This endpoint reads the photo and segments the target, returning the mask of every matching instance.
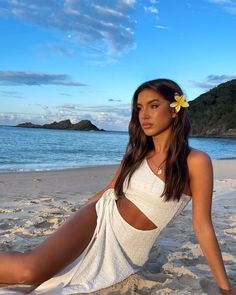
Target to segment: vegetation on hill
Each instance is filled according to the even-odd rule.
[[[220,84],[216,87],[201,95],[194,100],[189,102],[190,106],[189,111],[191,123],[192,128],[191,135],[196,136],[217,136],[221,137],[228,136],[236,137],[236,79]]]

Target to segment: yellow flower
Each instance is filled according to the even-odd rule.
[[[186,100],[184,95],[180,95],[177,93],[175,93],[175,97],[174,95],[176,101],[171,103],[170,106],[171,107],[175,107],[177,113],[178,111],[179,113],[180,108],[183,107],[189,107],[189,105],[187,101]]]

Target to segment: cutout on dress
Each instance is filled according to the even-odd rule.
[[[137,230],[148,231],[146,232],[151,231],[157,229],[157,226],[140,210],[134,203],[124,196],[123,195],[123,200],[125,200],[127,206],[132,206],[132,209],[130,210],[126,210],[127,214],[127,217],[124,213],[119,206],[118,201],[121,201],[121,199],[116,200],[116,206],[119,213],[122,219],[132,227]],[[138,226],[134,224],[136,223],[131,223],[130,217],[132,220],[132,216],[129,216],[130,212],[132,212],[133,209],[135,211],[134,214],[134,215],[138,214],[140,218],[141,216],[141,220],[144,221],[144,222],[146,226],[142,227],[136,227]]]

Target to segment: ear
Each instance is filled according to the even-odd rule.
[[[172,118],[176,118],[178,114],[178,113],[175,108],[171,108],[171,110]]]

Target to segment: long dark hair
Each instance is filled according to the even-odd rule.
[[[137,107],[137,101],[139,93],[145,89],[151,89],[155,91],[171,103],[175,101],[174,97],[175,93],[182,95],[183,91],[177,83],[168,79],[156,79],[144,83],[139,86],[133,95],[131,119],[129,125],[129,140],[124,157],[123,158],[121,170],[114,187],[117,197],[120,197],[124,194],[123,189],[124,180],[128,177],[128,184],[129,184],[131,177],[134,172],[140,165],[149,151],[153,150],[154,146],[152,137],[145,135],[139,122],[139,111]],[[187,108],[181,108],[177,116],[173,119],[171,140],[167,154],[165,174],[165,186],[161,196],[164,196],[166,201],[173,200],[179,200],[189,179],[187,163],[187,157],[190,151],[190,148],[188,142],[188,138],[190,130],[190,123]]]

